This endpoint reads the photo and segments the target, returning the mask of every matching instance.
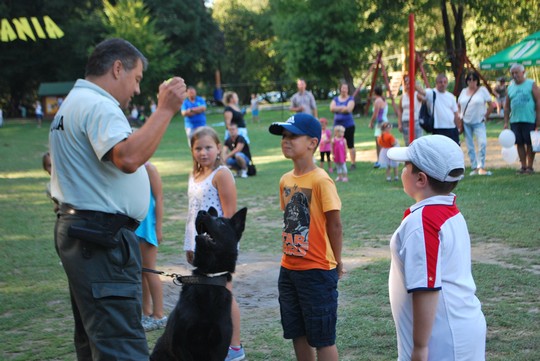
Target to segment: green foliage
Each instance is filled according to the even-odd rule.
[[[41,82],[62,81],[71,81],[84,75],[84,66],[87,56],[87,49],[94,44],[102,29],[95,19],[92,14],[99,1],[69,2],[62,0],[37,0],[35,1],[8,1],[0,3],[0,10],[1,18],[9,20],[24,17],[28,18],[33,17],[41,19],[47,14],[64,33],[64,37],[57,39],[40,39],[24,41],[19,39],[9,42],[0,42],[0,99],[0,107],[4,112],[4,117],[15,116],[18,112],[17,108],[19,104],[24,104],[30,111],[35,100],[38,87]]]
[[[156,22],[157,29],[166,36],[166,42],[170,48],[176,51],[174,66],[173,70],[175,74],[182,76],[189,85],[199,85],[199,83],[214,83],[214,72],[218,67],[223,51],[223,43],[222,36],[212,17],[211,9],[205,7],[203,0],[172,0],[168,1],[154,0],[144,0],[151,12],[152,17]]]
[[[175,52],[170,50],[170,47],[165,40],[165,35],[158,31],[156,25],[156,21],[152,19],[149,11],[142,0],[118,0],[114,6],[107,0],[103,0],[104,7],[102,19],[106,29],[106,37],[117,37],[122,38],[130,42],[142,52],[149,61],[149,65],[144,74],[144,80],[141,84],[141,98],[150,96],[152,94],[156,93],[159,85],[162,81],[172,76],[172,71],[175,64],[175,58],[179,55]],[[142,99],[136,99],[140,102]]]
[[[367,48],[369,43],[368,39],[372,31],[361,17],[363,9],[361,3],[356,1],[341,1],[331,2],[316,0],[293,2],[282,0],[271,0],[272,26],[277,38],[275,45],[276,49],[283,54],[287,73],[292,77],[301,77],[317,79],[329,84],[334,84],[338,78],[344,78],[352,84],[352,72],[360,64],[369,58],[364,52]]]
[[[515,43],[538,30],[538,24],[540,21],[540,14],[537,10],[540,6],[540,1],[536,0],[498,1],[496,6],[481,0],[477,0],[470,3],[468,14],[470,20],[465,27],[465,33],[471,60],[478,62],[494,54]]]
[[[250,93],[256,93],[262,90],[276,90],[283,84],[289,82],[284,78],[283,61],[282,56],[273,48],[274,38],[270,20],[270,10],[267,5],[267,1],[215,1],[213,13],[214,18],[223,33],[224,39],[224,52],[219,64],[222,72],[222,80],[225,87],[233,87],[239,94],[240,99],[244,102],[248,101]]]
[[[408,16],[413,12],[415,16],[416,48],[425,54],[424,66],[431,84],[437,72],[449,72],[447,51],[456,45],[456,36],[462,28],[468,56],[474,64],[518,41],[538,29],[540,0],[502,0],[495,3],[478,0],[414,0],[343,0],[330,2],[321,0],[290,1],[280,0],[217,0],[213,1],[195,0],[129,0],[110,1],[108,11],[115,21],[107,18],[102,0],[72,1],[63,0],[3,1],[0,6],[2,18],[12,18],[50,15],[66,35],[60,39],[39,39],[35,41],[16,41],[0,44],[0,105],[6,117],[17,116],[17,107],[21,102],[30,109],[40,82],[71,81],[83,77],[89,51],[107,35],[125,36],[146,54],[151,63],[142,85],[145,96],[154,94],[158,83],[172,74],[182,76],[188,84],[197,86],[203,95],[213,93],[215,70],[221,70],[223,83],[239,92],[242,102],[247,102],[249,93],[276,90],[294,90],[294,79],[300,76],[308,79],[311,89],[325,93],[343,78],[350,84],[357,84],[365,75],[377,52],[382,50],[387,71],[401,70],[401,52],[408,44]],[[442,25],[441,4],[445,4],[448,15],[448,33]],[[492,79],[507,74],[506,70],[486,72],[485,76]],[[463,9],[463,24],[454,14]],[[105,17],[107,25],[106,30],[102,21]],[[123,9],[115,12],[111,8]]]

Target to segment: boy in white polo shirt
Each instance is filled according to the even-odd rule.
[[[452,192],[463,175],[465,169],[463,153],[459,146],[450,138],[440,135],[431,135],[416,139],[409,147],[392,148],[387,152],[390,159],[406,162],[401,177],[405,193],[417,201],[405,213],[401,224],[392,237],[390,244],[391,252],[391,265],[389,277],[389,291],[392,313],[396,326],[398,345],[398,360],[485,361],[486,324],[479,299],[475,296],[476,287],[471,272],[471,260],[470,239],[466,222],[456,205],[456,196]]]

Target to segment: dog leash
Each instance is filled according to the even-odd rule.
[[[217,276],[212,276],[212,277],[201,275],[194,275],[184,276],[174,273],[168,273],[143,267],[142,270],[144,272],[151,273],[173,278],[173,283],[178,286],[183,285],[181,284],[204,285],[221,286],[225,287],[227,282],[227,273]]]

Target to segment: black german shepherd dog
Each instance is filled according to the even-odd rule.
[[[232,335],[231,305],[232,294],[225,286],[226,282],[230,281],[234,272],[238,254],[238,243],[244,230],[247,208],[242,208],[230,219],[217,216],[217,211],[211,207],[208,212],[200,211],[195,221],[197,230],[196,247],[193,264],[195,268],[191,276],[180,278],[183,284],[179,301],[169,317],[164,333],[157,341],[150,358],[153,361],[222,361],[226,358]]]

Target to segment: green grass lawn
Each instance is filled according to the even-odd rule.
[[[54,250],[53,239],[54,216],[51,201],[44,195],[48,176],[41,168],[41,156],[48,148],[48,123],[39,129],[30,121],[8,120],[0,130],[0,298],[0,360],[75,360],[72,338],[73,324],[65,275]],[[457,186],[458,205],[467,220],[474,248],[480,251],[472,264],[478,292],[488,324],[487,359],[492,360],[540,360],[539,298],[540,294],[540,175],[516,176],[514,166],[497,170],[491,177],[467,177]],[[387,282],[389,263],[387,256],[351,271],[340,283],[340,304],[338,326],[338,346],[342,360],[392,360],[397,357],[395,335],[388,299]],[[285,121],[290,113],[286,110],[262,111],[260,124],[248,124],[258,176],[245,180],[238,180],[238,207],[249,206],[247,227],[242,240],[242,251],[267,255],[280,253],[279,239],[281,219],[278,198],[278,182],[282,174],[291,169],[292,163],[281,156],[280,139],[267,132],[270,121]],[[336,185],[343,204],[344,256],[357,255],[365,247],[386,249],[391,235],[400,223],[403,212],[412,202],[402,190],[400,182],[384,182],[383,170],[372,168],[372,163],[360,158],[357,170],[350,173],[350,182]],[[187,207],[187,178],[192,165],[181,118],[177,117],[173,121],[152,161],[158,168],[163,179],[165,198],[164,242],[160,249],[160,258],[183,257],[182,243]],[[249,360],[292,360],[292,345],[281,337],[279,314],[275,309],[275,319],[264,326],[248,315],[243,320],[241,337],[249,339]],[[367,117],[357,118],[356,144],[359,150],[373,149],[374,144]],[[208,121],[223,135],[221,112],[209,114]],[[488,136],[495,139],[502,128],[500,122],[488,123]],[[332,119],[325,103],[320,109],[320,115]],[[151,346],[160,333],[153,331],[148,338]]]

